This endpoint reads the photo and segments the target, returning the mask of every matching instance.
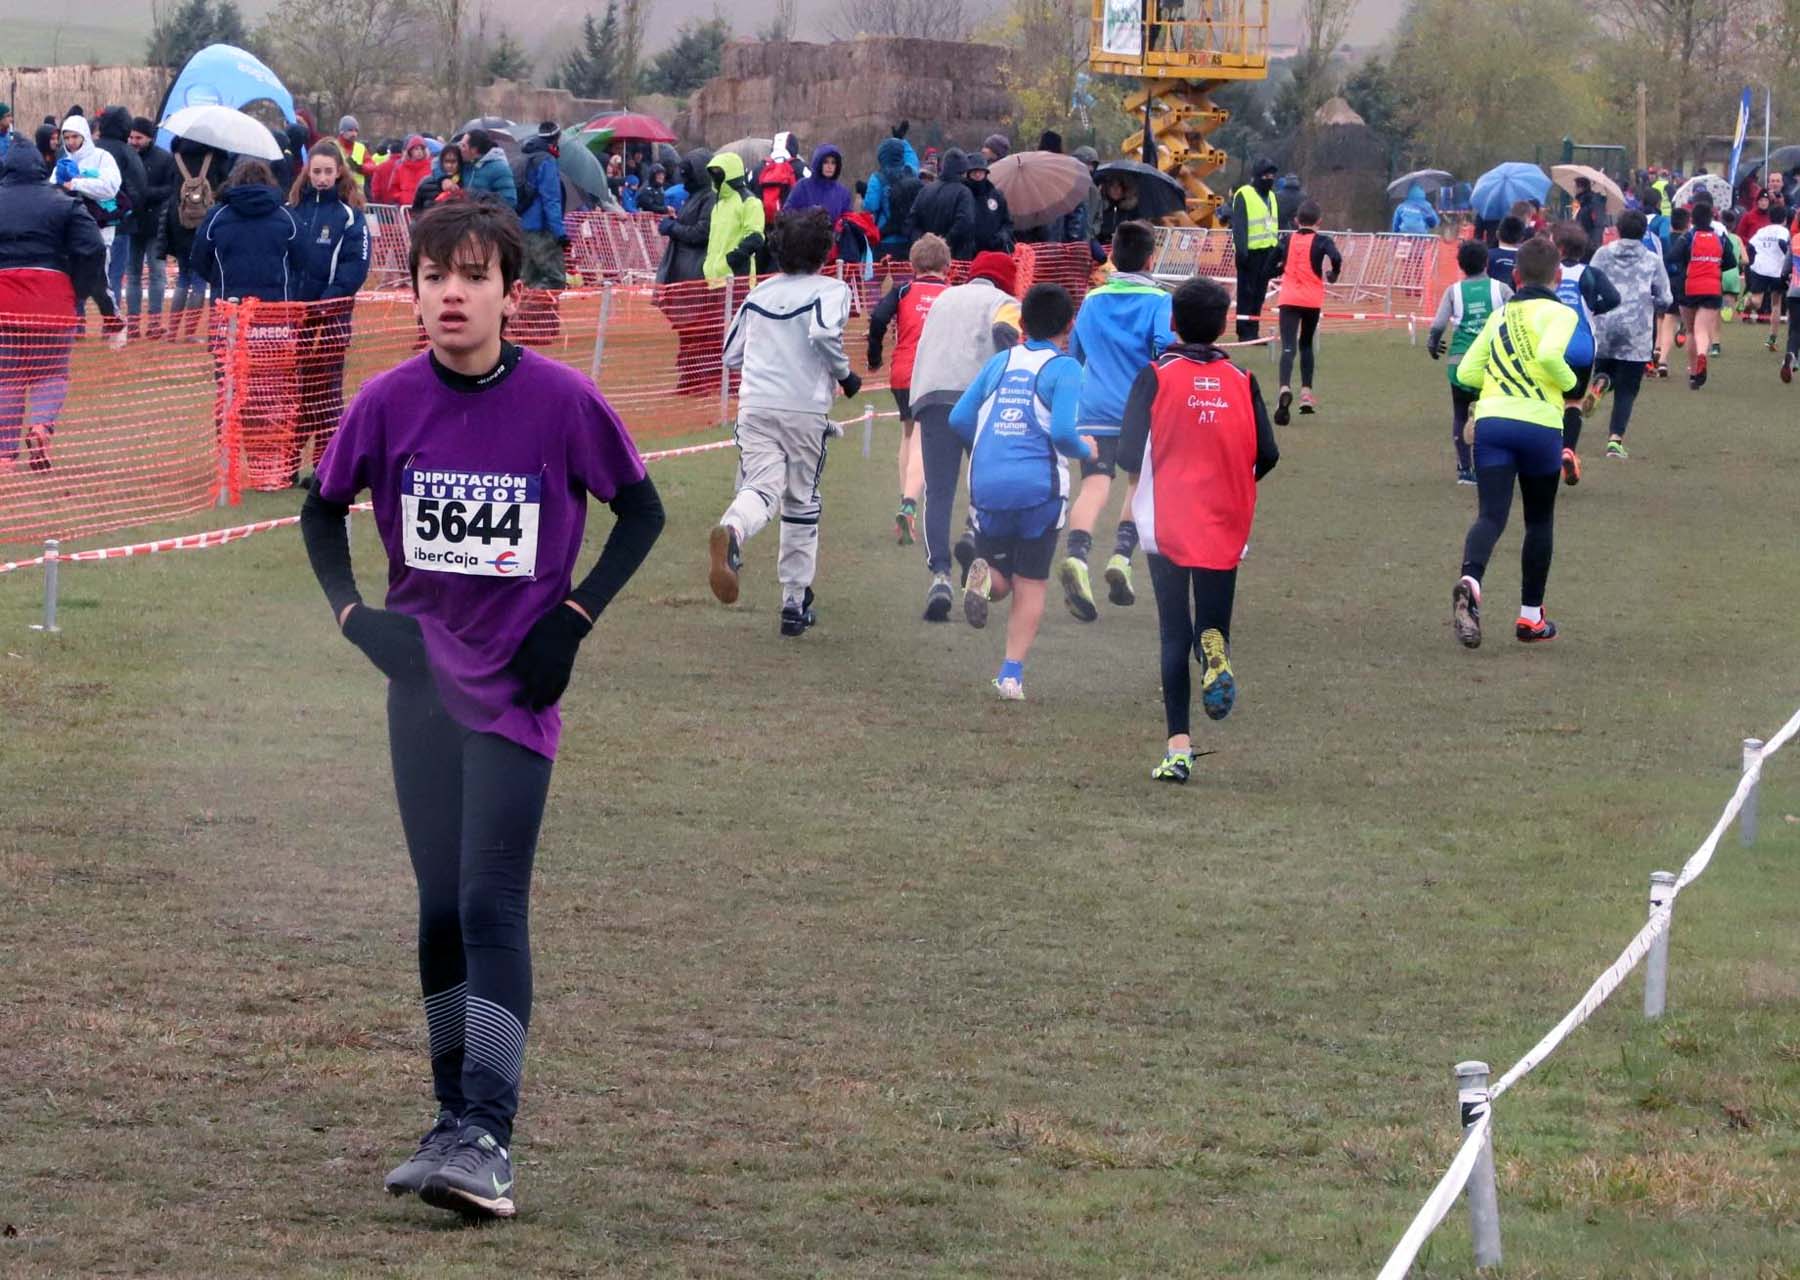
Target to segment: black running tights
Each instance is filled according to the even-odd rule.
[[[1315,368],[1315,353],[1314,342],[1321,315],[1321,308],[1290,306],[1279,306],[1279,330],[1281,345],[1279,368],[1279,387],[1290,387],[1297,343],[1302,387],[1311,387]]]
[[[1237,569],[1224,570],[1182,567],[1160,554],[1152,553],[1147,556],[1158,612],[1161,648],[1161,678],[1168,736],[1190,733],[1191,668],[1196,640],[1206,629],[1217,628],[1229,642]]]
[[[1645,361],[1609,358],[1597,360],[1595,366],[1596,375],[1603,373],[1609,378],[1611,405],[1609,431],[1611,437],[1622,439],[1626,433],[1645,373]]]
[[[388,702],[391,754],[400,815],[419,892],[418,956],[436,1097],[441,1107],[490,1132],[503,1145],[509,1145],[517,1105],[532,992],[527,910],[530,878],[552,765],[551,760],[497,735],[470,731],[450,718],[429,680],[418,683],[390,683]]]
[[[1521,602],[1524,607],[1542,607],[1553,553],[1554,506],[1561,478],[1560,471],[1538,476],[1520,476],[1511,465],[1477,468],[1478,516],[1466,535],[1462,572],[1480,583],[1494,548],[1508,521],[1515,478],[1522,500],[1525,527],[1521,556],[1522,577]]]

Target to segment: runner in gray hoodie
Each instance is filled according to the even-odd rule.
[[[1641,212],[1627,211],[1617,219],[1618,239],[1598,250],[1591,263],[1616,287],[1622,301],[1616,308],[1594,317],[1595,351],[1594,377],[1582,406],[1584,416],[1592,413],[1609,390],[1613,397],[1606,457],[1620,461],[1628,457],[1623,441],[1647,365],[1653,356],[1657,309],[1672,306],[1670,280],[1661,254],[1645,244],[1646,219]]]
[[[726,336],[724,364],[742,371],[736,438],[741,458],[735,497],[710,535],[710,585],[717,599],[729,605],[738,599],[742,544],[765,526],[779,507],[781,520],[778,574],[783,594],[780,634],[798,637],[814,624],[812,581],[815,573],[821,503],[819,493],[828,439],[842,430],[829,419],[834,381],[846,396],[854,396],[862,386],[843,348],[843,331],[849,315],[850,292],[843,282],[818,274],[832,247],[831,220],[822,208],[780,214],[768,239],[781,274],[763,281],[747,295]]]

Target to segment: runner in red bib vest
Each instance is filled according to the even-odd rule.
[[[1275,259],[1275,269],[1281,278],[1278,302],[1278,318],[1281,343],[1278,402],[1274,417],[1275,425],[1287,426],[1293,400],[1291,377],[1297,349],[1301,370],[1300,413],[1308,416],[1317,410],[1312,384],[1315,370],[1314,341],[1324,304],[1326,283],[1335,283],[1342,269],[1342,254],[1331,237],[1316,230],[1322,213],[1316,201],[1306,200],[1295,213],[1296,229],[1282,244]]]
[[[1266,408],[1254,376],[1238,368],[1215,343],[1224,328],[1231,297],[1220,285],[1198,276],[1183,283],[1172,297],[1172,324],[1180,340],[1137,375],[1126,402],[1118,461],[1136,485],[1132,510],[1147,557],[1158,608],[1167,749],[1152,778],[1185,784],[1192,770],[1190,653],[1203,666],[1202,703],[1208,717],[1218,721],[1230,714],[1236,695],[1228,648],[1237,569],[1249,537],[1256,504],[1257,482],[1277,464],[1279,454]]]
[[[1728,236],[1714,223],[1712,204],[1701,200],[1692,207],[1692,229],[1675,243],[1668,256],[1671,273],[1682,272],[1685,281],[1680,314],[1688,332],[1689,378],[1691,390],[1703,387],[1708,376],[1708,354],[1718,338],[1724,274],[1738,267],[1736,254]]]

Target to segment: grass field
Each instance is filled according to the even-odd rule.
[[[729,497],[729,453],[657,465],[671,519],[663,544],[582,652],[538,864],[535,1015],[518,1140],[520,1220],[476,1231],[380,1193],[379,1179],[429,1121],[406,864],[389,788],[377,674],[337,637],[291,531],[213,551],[66,569],[62,636],[33,635],[39,578],[1,578],[0,1078],[7,1174],[0,1273],[184,1275],[1371,1276],[1456,1145],[1452,1063],[1481,1056],[1503,1070],[1557,1019],[1642,920],[1649,871],[1680,866],[1730,794],[1742,736],[1774,729],[1800,702],[1794,655],[1796,415],[1770,364],[1735,331],[1703,394],[1675,380],[1645,389],[1628,464],[1590,460],[1585,484],[1564,494],[1549,609],[1565,633],[1552,647],[1454,645],[1446,611],[1472,491],[1452,486],[1444,373],[1401,335],[1326,337],[1320,414],[1285,431],[1238,591],[1236,715],[1197,734],[1207,754],[1185,790],[1148,782],[1162,743],[1152,609],[1108,610],[1089,628],[1055,611],[1027,670],[1027,704],[991,700],[1000,634],[920,623],[921,557],[891,544],[891,427],[864,461],[854,426],[827,468],[818,630],[798,642],[777,638],[772,534],[750,546],[746,604],[718,607],[704,586],[704,532]],[[1496,1109],[1508,1277],[1800,1276],[1800,943],[1795,926],[1800,756],[1770,766],[1758,845],[1728,845],[1676,912],[1669,1017],[1644,1024],[1637,981]],[[1455,1212],[1417,1274],[1468,1275],[1467,1219]],[[1489,618],[1505,623],[1518,575],[1516,522],[1489,575]],[[366,590],[379,590],[370,521],[354,530]],[[291,511],[282,495],[187,530]]]

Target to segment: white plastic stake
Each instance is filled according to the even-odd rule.
[[[731,420],[729,404],[730,398],[730,369],[726,367],[721,356],[721,372],[719,408],[719,423],[721,427],[728,425]],[[727,332],[734,316],[735,276],[726,278],[726,286],[723,292],[723,321],[721,332]]]
[[[1644,1015],[1648,1020],[1661,1017],[1666,1008],[1669,941],[1672,924],[1672,915],[1671,924],[1652,943],[1646,959],[1644,998]],[[1677,878],[1673,873],[1658,871],[1650,873],[1649,914],[1653,917],[1658,910],[1673,900],[1673,891]]]
[[[1479,1268],[1498,1266],[1502,1257],[1498,1215],[1497,1192],[1492,1142],[1492,1125],[1476,1159],[1466,1188],[1474,1250],[1475,1265]],[[1460,1116],[1465,1133],[1488,1111],[1490,1104],[1488,1088],[1489,1064],[1472,1060],[1459,1063],[1455,1068]]]
[[[1741,847],[1750,847],[1756,839],[1758,827],[1758,798],[1760,779],[1748,791],[1739,815],[1738,825]],[[1745,738],[1742,745],[1742,767],[1744,772],[1749,772],[1759,758],[1764,745],[1761,739]]]
[[[53,635],[61,630],[57,622],[57,610],[59,586],[59,540],[51,539],[46,541],[44,551],[44,611],[42,624],[31,624],[31,630]]]
[[[862,457],[867,460],[871,455],[874,412],[872,405],[865,404],[865,411],[863,416]]]
[[[590,367],[590,379],[598,386],[600,382],[605,341],[612,308],[613,284],[609,281],[602,286],[596,336]]]

